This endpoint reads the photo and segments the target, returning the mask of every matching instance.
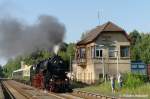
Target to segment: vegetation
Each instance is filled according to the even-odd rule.
[[[145,34],[143,33],[139,33],[138,31],[134,30],[134,31],[129,34],[129,35],[131,39],[131,58],[133,61],[137,60],[141,60],[147,64],[150,63],[150,53],[149,55],[150,49],[150,34],[146,33]]]
[[[5,77],[10,77],[12,73],[12,71],[20,68],[20,63],[22,59],[23,58],[19,56],[14,59],[9,59],[7,63],[3,68]]]
[[[0,66],[0,78],[4,76],[3,71],[3,69],[1,65]]]
[[[120,89],[119,89],[117,81],[115,83],[116,87],[115,91],[116,89],[115,93],[112,93],[112,91],[110,81],[105,82],[107,83],[97,84],[83,88],[78,88],[78,90],[80,90],[90,92],[101,94],[106,95],[115,96],[119,96],[128,95],[126,94],[131,95],[148,95],[150,99],[150,83],[144,81],[146,81],[146,78],[143,76],[135,74],[129,73],[128,73],[122,77],[125,79],[123,80],[124,84],[123,82],[123,87]]]
[[[123,78],[124,76],[124,86],[125,88],[134,89],[141,85],[142,85],[148,81],[148,80],[147,76],[138,74],[131,73],[128,73],[124,74]]]

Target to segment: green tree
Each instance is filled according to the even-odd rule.
[[[0,66],[0,78],[4,76],[3,71],[3,69],[1,65]]]
[[[139,56],[140,54],[140,59],[146,63],[148,63],[146,64],[150,63],[150,53],[149,55],[150,49],[150,34],[146,33],[147,34],[141,34],[141,40],[137,43],[139,44],[136,44],[138,51]]]
[[[70,43],[69,45],[68,43],[67,52],[68,56],[71,56],[73,59],[75,56],[75,43]]]
[[[131,42],[131,59],[132,61],[139,60],[140,60],[140,53],[139,55],[140,51],[138,48],[140,46],[138,44],[141,40],[141,36],[139,32],[137,30],[133,30],[129,35]]]
[[[132,30],[134,31],[130,32],[129,36],[131,40],[131,44],[133,45],[137,44],[135,43],[137,42],[141,39],[141,35],[140,34],[137,30]]]
[[[21,66],[22,57],[20,56],[19,56],[14,59],[9,59],[7,63],[5,64],[7,65],[4,65],[3,69],[4,67],[4,75],[7,77],[11,77],[12,72],[15,70],[19,69]]]
[[[74,43],[70,43],[70,45],[69,43],[66,49],[66,51],[61,50],[58,52],[58,56],[59,54],[63,59],[67,61],[69,65],[70,59],[71,56],[71,59],[74,59],[75,53],[75,44]]]
[[[139,33],[138,31],[134,31],[130,33],[131,41],[132,41],[131,48],[131,59],[135,61],[136,60],[141,60],[146,63],[148,63],[146,64],[150,63],[150,53],[149,55],[150,49],[150,34],[148,33]]]

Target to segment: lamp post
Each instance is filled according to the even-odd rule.
[[[70,54],[70,74],[72,71],[72,59]]]
[[[119,70],[119,65],[118,67],[119,63],[119,51],[117,50],[113,51],[116,52],[117,64],[117,68],[116,66],[117,72],[117,76],[118,78]]]

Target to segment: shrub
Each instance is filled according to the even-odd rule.
[[[128,73],[124,75],[124,87],[131,88],[135,88],[143,84],[144,84],[144,82],[148,79],[144,76],[139,74]]]

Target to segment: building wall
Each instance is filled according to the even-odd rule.
[[[73,74],[75,74],[75,78],[74,79],[78,81],[84,82],[89,84],[94,83],[95,78],[94,65],[92,64],[88,64],[87,63],[86,68],[84,68],[80,66],[79,66],[76,64],[71,65],[73,66]]]
[[[77,67],[73,69],[73,73],[75,74],[75,78],[77,81],[81,81],[89,84],[93,83],[98,80],[100,79],[100,73],[102,76],[103,72],[103,64],[101,63],[97,63],[93,64],[90,64],[86,65],[86,68],[81,68],[83,67],[76,65],[78,64],[73,64],[73,67]],[[110,75],[116,75],[117,71],[117,65],[115,63],[111,63],[109,64],[105,63],[105,74]],[[131,65],[130,63],[119,63],[118,67],[119,67],[118,69],[120,73],[124,73],[129,72],[131,71],[130,66],[131,68],[130,64]]]
[[[120,57],[120,46],[130,46],[130,43],[122,32],[115,32],[117,33],[113,32],[114,33],[107,32],[109,33],[105,32],[103,33],[96,39],[95,44],[99,45],[103,45],[107,43],[106,42],[102,40],[106,39],[113,42],[116,42],[113,44],[111,44],[111,42],[110,43],[110,45],[113,45],[116,46],[116,50],[118,50],[119,51],[119,55]],[[108,56],[108,50],[106,46],[104,54],[106,55],[107,58]],[[129,62],[130,61],[130,57],[128,57]],[[124,60],[122,57],[121,60]]]
[[[130,61],[130,56],[128,57],[123,57],[125,58],[120,57],[120,46],[130,46],[130,42],[127,39],[124,34],[120,32],[120,33],[115,32],[111,33],[109,32],[108,32],[103,33],[93,42],[89,44],[85,45],[86,49],[86,62],[85,66],[79,66],[78,64],[74,63],[73,66],[73,71],[76,76],[76,80],[88,83],[93,83],[98,80],[99,80],[100,74],[102,75],[103,73],[103,66],[105,66],[105,74],[112,75],[116,74],[117,72],[117,59],[116,57],[110,58],[109,57],[108,51],[108,47],[105,47],[103,50],[103,61],[102,58],[98,59],[92,59],[91,54],[91,46],[100,45],[102,45],[107,42],[104,42],[103,39],[105,38],[109,40],[110,41],[118,41],[114,44],[112,45],[116,46],[116,49],[114,50],[118,50],[118,67],[119,67],[118,69],[120,73],[130,72],[131,71],[130,67],[131,62]]]

